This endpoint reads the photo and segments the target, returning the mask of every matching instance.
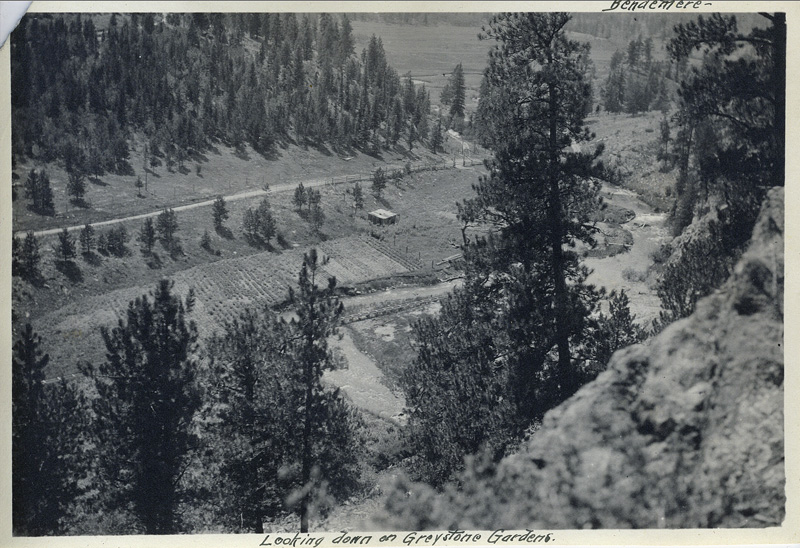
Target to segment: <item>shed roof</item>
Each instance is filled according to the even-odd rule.
[[[388,219],[396,216],[396,214],[388,210],[382,209],[377,209],[369,213],[370,216],[374,216],[383,219]]]

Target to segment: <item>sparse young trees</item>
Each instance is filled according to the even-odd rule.
[[[120,319],[116,327],[101,329],[107,352],[107,361],[96,367],[87,364],[81,369],[93,382],[97,395],[92,404],[94,415],[94,455],[100,465],[97,471],[109,508],[118,508],[129,504],[147,534],[166,534],[178,532],[178,508],[181,490],[179,483],[186,466],[185,457],[195,444],[191,428],[192,418],[200,403],[194,358],[197,336],[195,324],[184,317],[189,311],[180,298],[172,293],[172,282],[163,279],[149,297],[145,295],[130,302],[124,319]]]
[[[318,190],[312,189],[308,189],[309,215],[309,219],[315,232],[319,231],[323,223],[325,218],[321,203],[321,194]]]

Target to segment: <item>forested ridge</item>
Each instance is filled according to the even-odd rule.
[[[129,149],[140,137],[152,165],[182,166],[192,155],[218,141],[237,148],[246,143],[265,155],[278,144],[329,146],[342,151],[353,148],[376,152],[405,138],[410,146],[427,136],[428,95],[423,86],[417,89],[388,66],[381,40],[373,35],[367,48],[357,55],[348,16],[277,14],[172,14],[165,16],[150,14],[113,15],[100,27],[98,16],[72,15],[55,17],[45,14],[24,18],[12,36],[13,158],[32,157],[40,161],[69,160],[71,168],[97,175],[105,171],[130,172]]]

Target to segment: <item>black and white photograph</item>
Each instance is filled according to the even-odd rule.
[[[529,545],[566,542],[565,530],[697,530],[712,545],[712,531],[749,531],[748,542],[798,542],[796,486],[787,455],[796,455],[797,404],[783,386],[798,375],[796,358],[784,366],[784,315],[798,309],[784,303],[785,179],[798,173],[787,143],[788,45],[796,44],[799,9],[773,2],[607,2],[571,12],[554,3],[475,4],[472,11],[447,2],[308,2],[182,3],[32,3],[0,50],[6,114],[2,128],[3,341],[4,492],[8,542],[27,537],[226,535],[250,545],[337,546]],[[671,543],[666,531],[649,542]]]

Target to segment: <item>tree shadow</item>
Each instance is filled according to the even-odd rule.
[[[84,209],[87,209],[91,207],[89,202],[86,201],[85,198],[81,197],[82,198],[74,198],[70,199],[70,202],[73,206]]]
[[[91,266],[99,266],[102,261],[101,256],[94,252],[95,251],[91,251],[87,253],[82,253],[82,256],[85,262]]]
[[[149,168],[145,168],[144,171],[150,175],[155,178],[161,178],[161,176],[157,173],[153,171],[153,170]]]
[[[260,155],[265,159],[269,161],[274,161],[280,159],[282,156],[277,146],[274,144],[267,149],[258,151],[259,155]]]
[[[222,237],[226,239],[231,240],[235,239],[233,234],[231,230],[227,227],[223,226],[219,226],[221,227],[216,228],[216,233],[220,235]]]
[[[239,158],[245,161],[249,161],[250,157],[247,151],[244,147],[239,147],[241,148],[236,147],[234,151],[234,155]]]
[[[164,263],[158,253],[151,251],[149,253],[143,250],[142,253],[146,258],[146,262],[147,266],[151,269],[161,269]]]
[[[91,183],[97,186],[105,187],[109,185],[97,176],[91,176],[86,179]]]
[[[377,197],[379,196],[374,196],[376,201],[377,202],[385,208],[390,210],[390,204],[387,199],[383,196]]]
[[[73,283],[79,283],[83,281],[83,276],[81,271],[77,264],[70,260],[65,261],[61,260],[56,260],[56,269],[63,274]]]
[[[184,165],[185,166],[179,166],[178,170],[177,170],[180,174],[184,175],[188,175],[191,171]]]

